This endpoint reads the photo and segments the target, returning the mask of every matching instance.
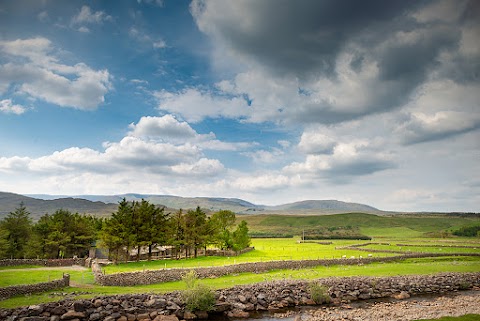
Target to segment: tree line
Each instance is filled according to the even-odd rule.
[[[122,254],[128,259],[130,249],[137,249],[136,259],[140,259],[140,251],[142,247],[148,248],[148,259],[151,259],[154,246],[166,246],[170,247],[175,257],[197,257],[199,249],[207,249],[210,245],[220,249],[240,250],[250,245],[247,223],[243,221],[234,229],[236,218],[234,212],[223,210],[213,213],[209,218],[199,206],[194,210],[185,211],[181,209],[173,213],[165,213],[165,208],[156,206],[145,200],[128,202],[124,198],[119,204],[118,209],[112,216],[104,221],[100,239],[107,249],[114,260],[119,259]]]
[[[204,211],[199,207],[194,210],[185,211],[181,209],[173,213],[166,213],[164,207],[157,206],[145,200],[129,202],[123,199],[119,204],[116,212],[112,213],[111,217],[102,219],[94,216],[75,213],[61,209],[52,214],[44,214],[35,224],[23,203],[17,208],[0,221],[0,258],[64,258],[76,256],[81,257],[87,256],[90,247],[100,240],[100,246],[108,249],[112,258],[116,260],[123,256],[127,261],[130,249],[137,249],[137,259],[139,259],[140,250],[143,246],[148,248],[148,256],[150,260],[154,246],[167,246],[171,248],[176,258],[197,256],[199,249],[211,246],[221,249],[228,249],[239,250],[249,246],[250,242],[247,224],[244,220],[234,229],[236,220],[235,213],[223,210],[215,213],[208,217]]]

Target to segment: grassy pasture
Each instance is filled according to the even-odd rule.
[[[294,238],[278,239],[251,239],[255,250],[236,257],[201,257],[184,260],[163,260],[148,262],[133,262],[125,264],[111,265],[104,268],[106,273],[126,272],[170,268],[220,266],[231,264],[277,260],[327,259],[331,258],[368,256],[368,252],[339,248],[346,246],[368,242],[355,240],[329,240],[333,244],[325,245],[314,243],[297,243],[303,230],[318,226],[325,227],[351,226],[360,229],[361,233],[373,237],[372,242],[388,242],[392,245],[370,245],[362,249],[398,250],[399,251],[449,253],[455,252],[480,253],[480,238],[457,238],[439,239],[426,237],[426,233],[436,232],[455,229],[462,226],[478,223],[479,219],[440,216],[426,217],[402,216],[379,216],[367,214],[350,213],[346,214],[316,216],[310,215],[301,216],[275,215],[248,215],[237,216],[238,220],[246,219],[252,232],[286,233],[298,235]],[[411,259],[388,263],[377,263],[366,265],[320,267],[298,270],[278,270],[260,274],[246,273],[201,281],[213,288],[223,288],[243,284],[282,279],[311,279],[334,276],[381,276],[436,273],[441,272],[480,272],[480,257],[441,257],[433,258]],[[159,293],[185,289],[183,282],[172,282],[145,286],[123,287],[108,287],[95,285],[91,271],[74,268],[34,268],[27,266],[20,267],[0,267],[0,286],[35,283],[61,278],[63,273],[69,273],[71,277],[71,287],[58,291],[28,296],[23,296],[0,301],[0,307],[6,308],[60,300],[65,298],[54,293],[75,294],[76,298],[133,293]],[[431,247],[426,245],[451,245],[478,246],[477,249],[439,247]],[[385,253],[372,253],[374,257],[396,255]],[[409,245],[399,247],[395,243],[408,243]]]
[[[115,265],[110,265],[105,267],[105,274],[137,271],[161,269],[165,268],[202,267],[221,266],[242,263],[281,260],[325,259],[340,258],[344,255],[348,257],[354,256],[357,257],[362,256],[366,257],[367,253],[363,251],[344,249],[336,249],[336,247],[341,247],[359,243],[359,241],[353,240],[333,240],[331,245],[324,245],[316,243],[298,243],[300,237],[281,239],[283,238],[265,239],[252,239],[252,244],[256,249],[237,257],[216,257],[212,256],[208,257],[201,256],[183,260],[163,260],[147,262],[145,261],[140,262],[122,263]],[[373,253],[372,256],[390,256],[396,254],[380,253]]]
[[[475,224],[479,222],[478,218],[459,217],[442,215],[403,215],[381,216],[372,214],[358,213],[345,213],[347,214],[324,215],[247,215],[237,216],[237,220],[243,220],[247,221],[249,228],[252,232],[287,233],[297,235],[301,235],[304,229],[313,229],[317,227],[329,228],[343,226],[347,226],[358,227],[362,233],[372,237],[395,237],[401,239],[406,239],[414,237],[421,237],[426,233],[457,229],[463,226]]]
[[[235,285],[248,284],[267,281],[287,279],[314,279],[335,276],[386,276],[420,274],[429,274],[443,272],[480,272],[480,258],[476,257],[443,257],[437,258],[407,259],[403,261],[388,263],[376,263],[365,265],[344,266],[340,265],[327,267],[320,266],[314,268],[295,270],[276,270],[265,273],[246,273],[202,280],[201,282],[215,289],[231,287]],[[23,296],[0,301],[0,308],[5,308],[56,301],[65,298],[51,293],[63,292],[67,294],[88,292],[86,294],[76,295],[75,298],[88,298],[101,295],[110,295],[134,293],[162,293],[185,289],[185,284],[180,281],[140,286],[127,287],[99,286],[94,284],[91,272],[59,270],[56,278],[61,278],[63,272],[71,274],[72,286],[62,290],[28,296]],[[43,274],[45,279],[55,276],[51,271],[42,270],[36,273]],[[16,270],[12,275],[17,279],[21,279],[26,274]]]
[[[466,315],[457,317],[444,317],[437,319],[422,319],[422,321],[479,321],[480,319],[480,315],[476,314],[470,314]],[[416,320],[419,321],[421,320]]]

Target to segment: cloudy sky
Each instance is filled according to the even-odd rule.
[[[0,190],[18,193],[39,193],[63,195],[141,193],[242,198],[258,204],[278,204],[307,199],[334,199],[364,203],[386,210],[423,211],[480,211],[480,18],[480,2],[456,0],[445,1],[211,0],[64,1],[48,0],[4,0],[0,2]]]

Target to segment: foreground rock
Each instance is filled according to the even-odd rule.
[[[197,312],[186,311],[179,292],[174,292],[163,295],[150,295],[144,294],[101,297],[85,300],[69,300],[9,310],[0,310],[0,320],[47,321],[72,320],[87,321],[106,320],[111,321],[162,320],[167,321],[186,320],[199,320],[207,318],[208,314],[203,311]],[[385,277],[381,278],[361,277],[328,278],[316,280],[328,289],[327,294],[335,305],[347,304],[360,300],[384,298],[395,298],[405,300],[412,296],[423,294],[441,294],[464,290],[480,289],[480,273],[444,273],[434,275]],[[247,318],[256,312],[269,311],[274,313],[283,309],[316,304],[309,292],[309,282],[305,281],[292,280],[288,281],[267,282],[237,287],[216,291],[216,311],[208,313],[218,313],[233,318]],[[313,315],[317,318],[324,317],[319,315]]]

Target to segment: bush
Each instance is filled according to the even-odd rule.
[[[328,293],[328,288],[325,286],[317,282],[311,282],[308,288],[310,296],[313,301],[318,304],[329,303],[331,302],[331,298],[329,294]]]
[[[186,285],[187,289],[182,293],[182,297],[186,305],[186,309],[190,311],[209,311],[213,310],[216,301],[214,292],[210,288],[203,284],[198,283],[198,277],[195,271],[189,271],[182,278]]]

